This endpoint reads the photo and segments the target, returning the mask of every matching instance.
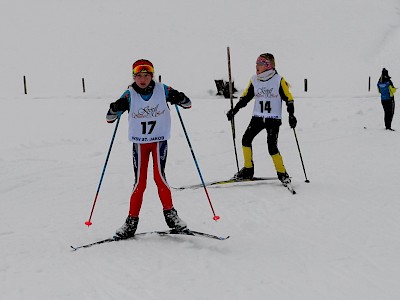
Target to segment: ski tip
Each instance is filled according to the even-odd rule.
[[[70,246],[73,250],[74,251],[75,251],[79,248],[73,247],[72,245]]]
[[[171,186],[172,189],[177,190],[183,190],[186,188],[184,187],[173,187]]]
[[[222,241],[224,241],[230,238],[230,236],[216,236],[215,239]]]

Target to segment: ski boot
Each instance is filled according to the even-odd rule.
[[[281,181],[284,186],[286,186],[291,183],[291,180],[288,174],[286,173],[288,172],[281,173],[283,172],[277,172],[278,179]]]
[[[249,179],[249,180],[253,179],[254,173],[254,167],[248,168],[244,167],[232,177],[234,178],[232,179],[238,180],[242,180]]]
[[[139,219],[140,218],[136,217],[128,216],[124,224],[118,229],[117,230],[115,236],[120,239],[124,239],[129,238],[134,236],[138,225]]]
[[[168,227],[175,231],[179,232],[187,230],[187,224],[178,216],[177,211],[173,208],[168,210],[163,210],[164,215],[166,223],[167,223]]]

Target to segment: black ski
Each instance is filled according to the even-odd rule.
[[[245,182],[263,181],[268,180],[278,180],[278,177],[253,177],[253,179],[237,179],[233,178],[225,180],[220,180],[207,182],[206,181],[205,186],[210,186],[227,184]],[[172,188],[177,190],[192,189],[197,189],[203,187],[202,183],[198,184],[190,185],[179,187],[172,187]]]
[[[296,192],[293,187],[291,183],[282,183],[282,185],[288,189],[292,194],[296,194]]]
[[[220,240],[225,240],[229,238],[229,236],[219,236],[202,232],[196,231],[191,230],[187,229],[183,231],[177,231],[173,229],[172,230],[162,231],[157,231],[153,232],[156,233],[160,235],[174,235],[178,234],[183,235],[190,235],[192,236],[205,237]]]
[[[202,232],[194,231],[187,229],[183,231],[179,231],[175,230],[171,230],[146,232],[136,233],[135,236],[127,238],[121,238],[116,236],[102,240],[98,241],[92,243],[79,246],[69,246],[75,251],[82,248],[88,248],[93,246],[96,245],[124,240],[129,240],[134,239],[140,236],[155,234],[162,236],[167,235],[186,235],[202,237],[210,238],[220,240],[225,240],[229,238],[229,236],[219,236]]]

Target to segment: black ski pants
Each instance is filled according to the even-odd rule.
[[[267,139],[268,151],[271,156],[279,153],[278,147],[277,145],[278,141],[279,129],[282,123],[280,119],[274,119],[258,117],[253,116],[242,138],[242,146],[248,147],[252,147],[252,142],[256,135],[266,128],[267,134]]]
[[[395,107],[395,103],[394,99],[389,99],[391,100],[382,100],[381,102],[383,107],[384,113],[384,121],[386,129],[390,129],[393,118]]]

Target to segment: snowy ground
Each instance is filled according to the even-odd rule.
[[[2,299],[50,298],[59,299],[203,299],[214,297],[230,299],[271,297],[277,299],[395,299],[400,291],[397,284],[400,246],[398,217],[400,210],[397,194],[398,179],[395,164],[399,148],[398,132],[387,132],[382,129],[380,104],[374,97],[324,99],[301,98],[297,102],[297,113],[300,123],[297,132],[310,184],[305,183],[294,136],[287,125],[283,125],[280,137],[280,147],[298,194],[293,196],[276,182],[269,182],[209,189],[210,197],[221,220],[214,222],[203,190],[173,192],[176,207],[191,228],[222,235],[228,234],[232,237],[224,242],[186,237],[147,237],[140,240],[103,245],[72,252],[68,247],[108,237],[121,225],[126,215],[133,177],[131,169],[130,146],[126,139],[126,121],[122,119],[90,229],[85,227],[114,126],[104,123],[104,113],[108,99],[15,99],[14,108],[19,114],[6,114],[1,120],[2,135],[9,142],[2,146],[1,169],[1,265]],[[229,123],[222,117],[229,101],[209,99],[193,99],[195,105],[191,111],[181,111],[204,177],[208,180],[230,177],[235,170]],[[176,115],[174,115],[174,135],[170,143],[168,180],[173,187],[200,181]],[[166,229],[154,185],[150,179],[141,216],[139,231]],[[256,175],[273,175],[272,163],[265,153],[265,141],[260,135],[255,142]],[[238,115],[239,136],[244,129],[247,112]],[[5,130],[11,123],[26,124],[10,131]],[[43,106],[54,113],[45,116],[41,113]],[[344,108],[347,113],[343,114],[336,107]],[[208,112],[206,123],[202,112]],[[397,120],[393,128],[399,128]]]
[[[0,126],[0,177],[0,299],[211,299],[340,299],[391,300],[400,298],[400,237],[398,189],[399,184],[400,120],[397,113],[393,123],[394,133],[383,130],[383,111],[374,85],[382,67],[387,66],[396,86],[400,79],[398,35],[398,1],[387,1],[388,8],[381,8],[375,1],[307,1],[301,6],[296,0],[268,5],[257,0],[247,7],[237,0],[226,12],[222,1],[194,1],[198,16],[183,1],[136,3],[136,9],[129,10],[132,1],[100,2],[96,7],[88,1],[40,1],[35,4],[23,0],[10,4],[3,0],[0,20],[5,54],[1,57]],[[165,82],[185,92],[193,99],[193,109],[180,110],[205,181],[231,177],[236,170],[230,125],[224,116],[230,105],[229,100],[213,97],[207,90],[214,89],[213,79],[226,74],[226,48],[231,45],[235,83],[242,89],[254,71],[254,60],[259,53],[269,51],[276,53],[280,71],[292,85],[298,122],[297,134],[310,184],[306,183],[295,139],[285,114],[278,144],[298,194],[292,195],[275,181],[209,188],[210,197],[220,220],[215,223],[204,190],[173,191],[174,204],[191,229],[232,237],[225,241],[180,236],[168,237],[147,236],[135,241],[124,241],[73,251],[69,248],[111,236],[126,218],[133,179],[126,116],[121,120],[90,228],[83,225],[89,215],[115,124],[106,124],[105,115],[109,102],[119,97],[128,83],[131,61],[144,56],[153,59]],[[173,135],[169,145],[167,177],[172,187],[200,182],[199,178],[176,112],[172,109]],[[150,175],[138,231],[166,230],[155,186]],[[261,133],[254,141],[255,173],[260,176],[275,175],[264,137]],[[269,41],[252,46],[260,37],[259,25],[269,21],[260,18],[267,8],[279,13],[270,24],[274,31],[267,33]],[[239,160],[242,164],[240,141],[253,109],[250,105],[238,113],[236,120]],[[147,17],[152,21],[149,31],[156,41],[153,45],[135,44],[148,36],[136,27]],[[311,72],[309,93],[301,92],[305,64]],[[29,95],[22,95],[22,75],[30,76]],[[79,92],[80,77],[88,75],[88,93]],[[304,28],[316,30],[314,38],[301,36]],[[285,11],[290,17],[286,24],[277,20]],[[140,11],[139,19],[129,25],[127,19]],[[372,76],[373,91],[367,92],[367,77]],[[21,59],[20,54],[29,54],[30,59]],[[78,87],[71,87],[75,75]],[[131,48],[123,48],[125,39]],[[375,15],[379,7],[383,15]],[[342,22],[336,23],[339,14]]]

